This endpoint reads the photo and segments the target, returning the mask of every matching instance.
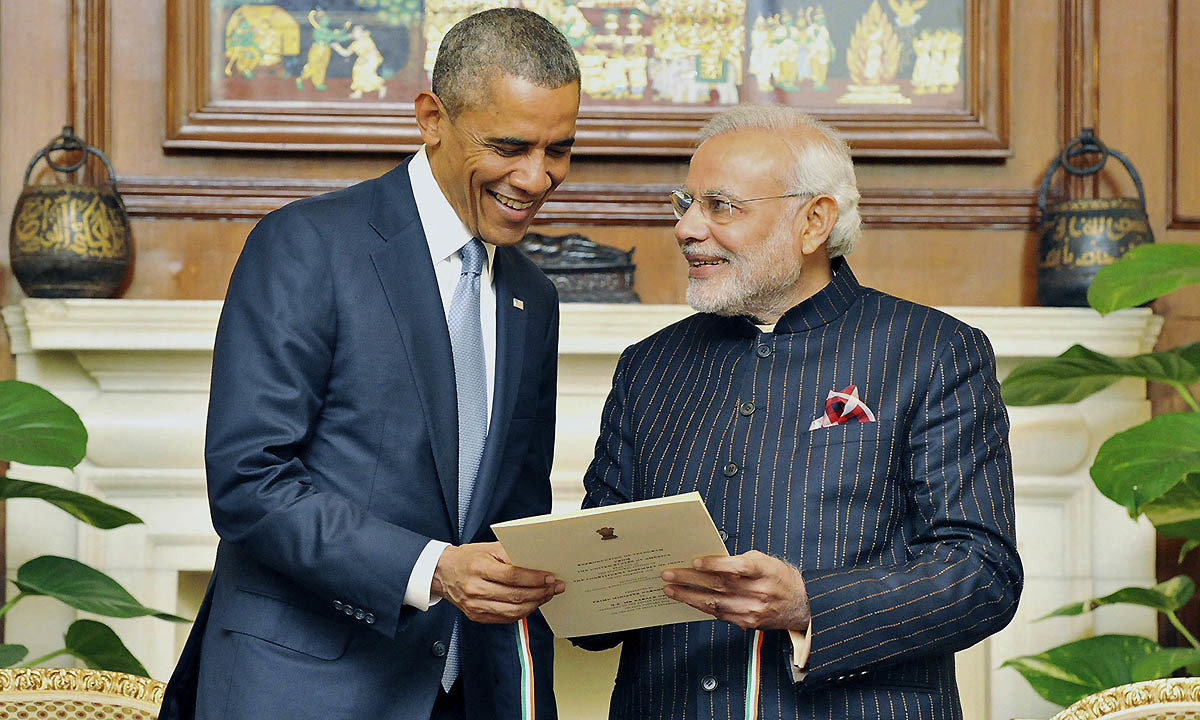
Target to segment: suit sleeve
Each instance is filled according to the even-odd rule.
[[[812,611],[813,627],[806,685],[862,673],[870,667],[900,661],[907,657],[948,653],[964,649],[1004,627],[1015,613],[1024,575],[1015,549],[1013,491],[1007,414],[1000,398],[994,358],[985,335],[963,325],[940,350],[929,376],[924,400],[915,407],[910,423],[902,482],[909,501],[908,521],[914,537],[906,563],[896,566],[803,571]]]
[[[602,412],[600,433],[596,445],[594,458],[584,478],[585,494],[582,506],[588,508],[631,502],[634,471],[634,456],[633,433],[627,405],[626,376],[629,364],[629,350],[620,357],[614,376],[613,385]],[[599,635],[571,638],[572,643],[587,650],[605,650],[621,643],[627,633],[607,633]]]
[[[295,207],[265,217],[250,234],[232,276],[216,337],[205,452],[210,505],[215,529],[223,540],[325,600],[337,599],[371,611],[378,620],[370,626],[390,636],[398,628],[409,572],[429,538],[376,518],[340,494],[317,491],[301,451],[314,438],[337,345],[338,327],[335,284],[330,270],[332,245]]]

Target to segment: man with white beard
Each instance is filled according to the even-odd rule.
[[[705,557],[663,574],[665,595],[710,614],[716,619],[574,640],[590,650],[624,644],[609,713],[612,719],[834,717],[847,720],[904,717],[957,720],[962,717],[952,655],[1006,626],[1016,609],[1023,576],[1016,548],[1007,414],[1000,398],[993,353],[984,334],[943,313],[859,285],[844,258],[859,236],[858,190],[848,148],[832,129],[788,107],[743,106],[718,116],[703,130],[684,185],[670,195],[678,221],[674,233],[689,266],[687,300],[699,312],[624,351],[603,413],[594,461],[585,477],[585,508],[698,491],[731,552],[729,557]]]

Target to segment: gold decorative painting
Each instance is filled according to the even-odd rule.
[[[532,9],[556,24],[575,50],[582,71],[578,153],[686,154],[697,127],[719,109],[743,102],[769,102],[801,107],[836,123],[848,134],[858,155],[1001,155],[1007,152],[1007,1],[1001,0],[694,0],[170,0],[170,34],[168,148],[409,150],[419,142],[412,116],[412,97],[427,86],[441,38],[458,20],[480,10],[507,5]]]

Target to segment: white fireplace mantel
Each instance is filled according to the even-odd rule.
[[[209,571],[216,544],[206,505],[202,450],[212,345],[221,305],[215,301],[82,300],[31,299],[3,310],[16,360],[16,378],[45,386],[78,410],[90,434],[86,459],[73,471],[15,466],[11,474],[92,493],[138,514],[146,523],[102,533],[34,500],[8,502],[7,561],[10,572],[35,555],[55,554],[79,558],[113,575],[145,604],[164,610],[180,610],[181,573]],[[1150,417],[1143,383],[1127,379],[1076,405],[1010,409],[1017,504],[1018,543],[1026,571],[1026,587],[1018,616],[1005,631],[959,656],[960,686],[967,718],[1048,717],[1056,709],[1035,696],[1014,671],[997,669],[1005,658],[1042,650],[1091,632],[1155,633],[1153,612],[1119,608],[1031,626],[1030,621],[1063,604],[1128,585],[1154,583],[1154,530],[1145,523],[1136,524],[1093,489],[1087,470],[1099,444],[1113,433]],[[692,312],[684,306],[564,304],[562,310],[557,438],[553,480],[556,509],[577,509],[582,490],[579,481],[592,456],[600,412],[619,353],[630,344]],[[1088,309],[959,307],[942,309],[985,332],[993,343],[1002,377],[1021,359],[1055,356],[1076,343],[1117,356],[1150,351],[1162,321],[1143,308],[1102,317]],[[22,601],[8,616],[6,641],[24,644],[39,654],[61,645],[61,634],[75,614],[49,600]],[[173,665],[182,632],[164,622],[144,619],[110,622],[156,677],[165,678]]]

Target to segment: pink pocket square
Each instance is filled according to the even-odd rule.
[[[853,384],[840,391],[832,390],[825,401],[825,410],[824,414],[813,420],[809,427],[809,431],[841,424],[863,422],[875,422],[876,418],[872,410],[863,403],[859,397],[857,387]]]

